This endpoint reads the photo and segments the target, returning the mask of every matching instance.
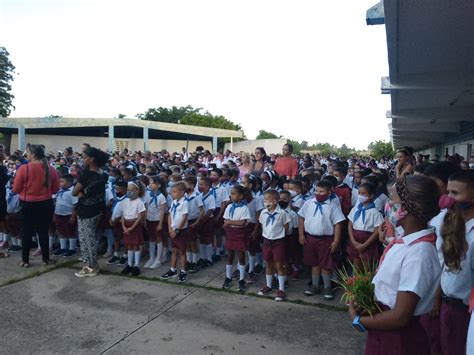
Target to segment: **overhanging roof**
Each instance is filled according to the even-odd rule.
[[[170,123],[140,120],[139,119],[97,118],[67,118],[45,117],[22,117],[20,118],[8,117],[6,118],[0,118],[0,131],[2,128],[9,129],[17,129],[22,127],[28,130],[47,129],[53,129],[99,127],[117,126],[124,127],[147,128],[154,130],[177,133],[178,134],[199,136],[212,137],[228,137],[239,138],[243,137],[242,131],[237,131],[213,128]]]
[[[444,142],[447,133],[460,133],[463,122],[474,121],[474,2],[470,0],[447,1],[443,0],[384,0],[383,5],[387,41],[389,68],[389,77],[382,78],[382,93],[391,94],[391,111],[386,115],[390,120],[389,128],[395,147],[408,146],[419,148]]]

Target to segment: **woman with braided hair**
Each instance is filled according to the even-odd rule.
[[[365,354],[430,354],[430,345],[429,340],[419,321],[419,316],[429,312],[433,306],[437,287],[440,279],[441,271],[436,248],[436,235],[433,228],[428,227],[428,223],[438,212],[439,191],[435,182],[426,176],[406,175],[398,179],[392,188],[387,217],[391,224],[402,227],[404,231],[403,237],[392,241],[385,250],[381,258],[378,270],[373,280],[375,287],[375,297],[382,311],[372,317],[358,313],[357,305],[350,305],[350,313],[353,320],[353,326],[360,331],[368,330]]]

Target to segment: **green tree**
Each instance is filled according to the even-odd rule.
[[[390,158],[394,156],[395,152],[391,143],[380,140],[376,140],[378,141],[371,142],[368,147],[368,149],[370,153],[375,159],[379,160],[383,158]]]
[[[15,67],[9,60],[9,52],[4,47],[0,47],[0,117],[6,117],[10,115],[11,111],[14,107],[12,103],[14,97],[11,93],[11,82],[14,80],[13,75]]]
[[[200,112],[201,108],[194,108],[188,104],[187,106],[183,107],[172,106],[171,108],[160,107],[156,108],[150,108],[144,113],[140,113],[135,116],[138,118],[144,120],[164,122],[171,123],[179,123],[187,115]]]
[[[126,117],[126,115],[121,113],[120,113],[114,118],[121,119],[125,119]]]
[[[282,136],[278,136],[275,134],[271,132],[268,132],[264,130],[259,130],[259,133],[256,138],[257,140],[262,139],[275,139],[282,138]]]

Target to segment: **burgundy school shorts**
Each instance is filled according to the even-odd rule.
[[[112,232],[115,240],[118,241],[124,240],[123,239],[123,230],[122,226],[121,221],[117,221],[112,228]]]
[[[125,246],[127,249],[132,248],[134,248],[142,246],[144,242],[143,229],[143,228],[142,224],[138,224],[130,233],[123,233],[123,237]],[[135,222],[133,221],[125,221],[125,225],[127,228],[132,226]]]
[[[380,256],[379,251],[379,244],[378,239],[368,247],[361,253],[358,252],[349,240],[347,245],[346,252],[349,258],[352,262],[356,258],[362,259],[366,261],[371,261],[378,260]],[[369,237],[374,233],[370,232],[363,231],[353,230],[354,239],[360,243],[365,243]]]
[[[248,229],[245,227],[224,227],[225,235],[225,244],[224,246],[226,250],[241,251],[245,251],[248,246]]]
[[[181,230],[175,238],[170,238],[172,244],[172,248],[174,248],[184,253],[189,249],[190,241],[190,237],[189,228],[188,228]]]
[[[428,337],[431,349],[431,353],[436,354],[436,353],[441,354],[442,352],[441,348],[440,329],[440,320],[439,316],[434,318],[428,314],[424,314],[419,317],[420,323],[426,333]]]
[[[286,252],[287,256],[287,260],[292,262],[295,266],[300,264],[303,257],[303,247],[299,242],[299,234],[297,229],[293,229],[291,234],[286,236],[287,248]]]
[[[303,250],[303,256],[304,264],[308,266],[315,267],[320,267],[326,270],[333,270],[335,264],[332,255],[330,251],[330,246],[334,240],[334,236],[312,236],[306,233],[306,243]]]
[[[55,213],[54,218],[57,233],[60,237],[73,238],[76,236],[76,224],[71,224],[70,221],[69,223],[71,215],[66,216],[56,215]]]
[[[160,232],[157,231],[158,224],[159,226],[160,221],[150,221],[146,220],[146,233],[150,242],[155,242],[162,237],[162,234],[163,228],[162,231]]]
[[[253,232],[255,227],[255,223],[249,223],[247,226],[248,231],[247,232],[249,237],[248,248],[249,253],[252,254],[258,253],[262,252],[261,244],[263,243],[263,239],[264,239],[260,231],[254,240],[250,237]]]
[[[282,263],[282,264],[286,262],[286,243],[287,245],[286,238],[287,237],[275,240],[271,240],[264,238],[262,251],[263,259],[267,262],[273,262]]]
[[[191,227],[196,221],[198,219],[188,220],[188,226],[189,240],[192,242],[196,241],[198,238],[198,233],[199,229],[198,227],[194,228]]]
[[[198,231],[199,239],[200,243],[204,245],[207,245],[212,244],[213,240],[214,232],[214,225],[211,220],[206,220],[200,227]]]
[[[448,304],[443,301],[442,300],[440,312],[440,338],[442,353],[444,355],[466,354],[466,346],[468,329],[470,320],[470,314],[467,306],[464,308],[450,304]]]
[[[16,238],[17,237],[22,237],[21,233],[22,231],[22,220],[21,211],[17,213],[8,214],[8,212],[5,216],[5,221],[6,229],[7,233]]]

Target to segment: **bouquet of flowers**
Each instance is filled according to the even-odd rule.
[[[377,263],[369,263],[363,261],[361,269],[350,263],[353,271],[351,275],[344,267],[338,270],[338,280],[337,282],[343,290],[343,294],[341,300],[347,304],[357,304],[362,314],[372,315],[382,311],[375,300],[374,289],[372,282],[373,276],[374,278]]]

